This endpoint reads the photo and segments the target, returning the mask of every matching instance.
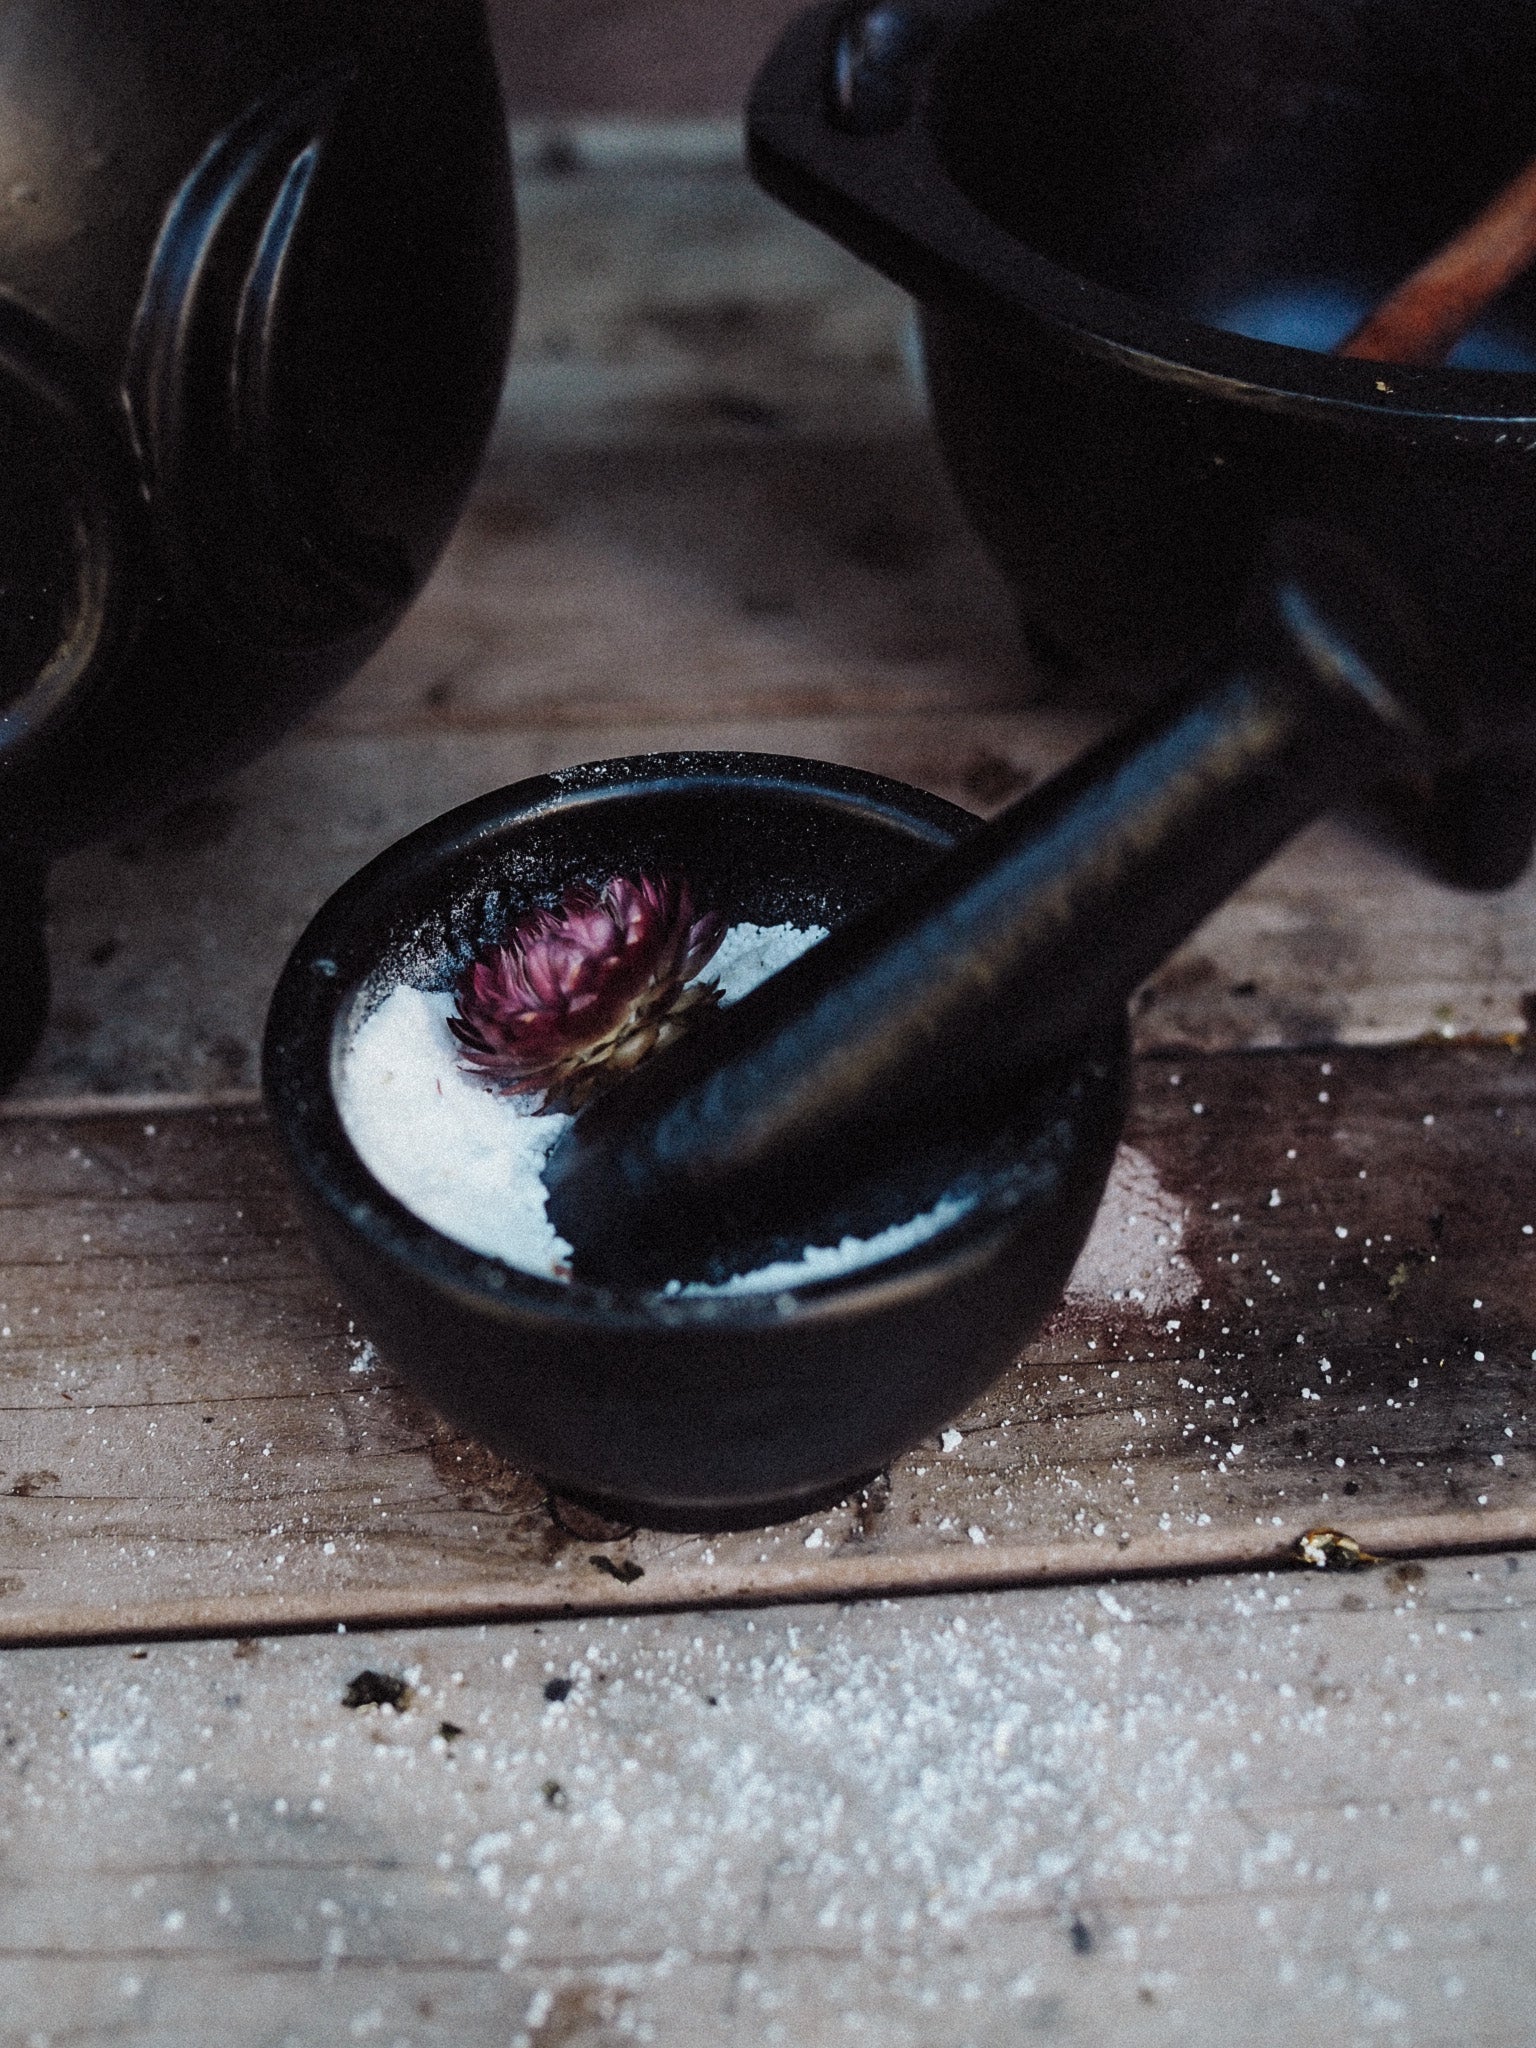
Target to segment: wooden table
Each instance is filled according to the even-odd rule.
[[[407,1397],[305,1249],[253,1090],[265,996],[289,943],[330,888],[401,831],[494,784],[583,758],[681,745],[757,746],[876,767],[986,810],[1053,769],[1115,713],[1042,698],[1019,653],[1006,599],[946,495],[913,393],[903,302],[750,192],[729,124],[530,123],[520,135],[528,283],[519,359],[486,483],[434,586],[371,669],[264,763],[128,843],[66,863],[54,884],[57,1013],[34,1067],[0,1115],[0,1757],[0,2043],[260,2043],[970,2042],[1528,2044],[1536,2035],[1533,1840],[1536,1301],[1536,1075],[1524,1038],[1536,970],[1536,884],[1489,902],[1443,892],[1335,825],[1307,834],[1192,940],[1139,999],[1137,1105],[1103,1220],[1060,1312],[983,1402],[844,1506],[777,1530],[703,1538],[597,1523],[451,1432]],[[1297,1538],[1332,1524],[1387,1561],[1345,1576],[1297,1564]]]

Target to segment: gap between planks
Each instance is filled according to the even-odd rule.
[[[1023,1545],[985,1555],[953,1548],[940,1570],[907,1559],[836,1557],[815,1565],[757,1568],[747,1575],[700,1570],[672,1573],[663,1594],[621,1591],[558,1596],[528,1585],[397,1589],[354,1596],[241,1595],[216,1601],[164,1601],[145,1605],[44,1612],[0,1622],[0,1650],[336,1632],[416,1626],[455,1626],[613,1615],[783,1606],[1152,1579],[1183,1580],[1233,1571],[1283,1570],[1308,1578],[1318,1569],[1298,1562],[1294,1540],[1276,1544],[1267,1531],[1247,1543],[1241,1532],[1215,1531],[1115,1544],[1080,1541],[1054,1546]],[[1349,1519],[1349,1533],[1378,1562],[1536,1549],[1536,1508],[1437,1518],[1429,1535],[1423,1516]]]

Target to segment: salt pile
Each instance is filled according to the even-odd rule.
[[[455,996],[401,984],[360,1024],[339,1063],[337,1098],[343,1126],[364,1164],[392,1195],[437,1230],[474,1250],[541,1277],[568,1279],[571,1250],[548,1219],[542,1174],[549,1152],[573,1119],[559,1112],[537,1113],[537,1098],[502,1095],[459,1066],[458,1049],[447,1027]],[[969,1202],[947,1196],[932,1209],[865,1239],[849,1238],[729,1279],[719,1287],[671,1282],[669,1294],[773,1292],[887,1260],[936,1234],[965,1212]],[[825,928],[741,923],[729,929],[706,974],[721,985],[723,1002],[736,1000],[826,935]]]

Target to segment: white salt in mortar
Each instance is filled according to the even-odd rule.
[[[572,1251],[548,1219],[542,1174],[547,1155],[573,1118],[557,1112],[538,1113],[535,1098],[506,1095],[462,1068],[447,1023],[455,1008],[454,995],[401,984],[360,1024],[338,1062],[337,1099],[343,1127],[366,1167],[393,1196],[435,1229],[472,1249],[542,1278],[568,1279]],[[797,1259],[778,1261],[715,1285],[670,1282],[667,1293],[767,1293],[851,1272],[896,1256],[942,1231],[972,1206],[967,1199],[946,1196],[932,1209],[866,1239],[846,1237],[836,1247],[809,1247]],[[703,976],[719,983],[724,1003],[733,1002],[827,935],[825,928],[741,923],[729,929]]]

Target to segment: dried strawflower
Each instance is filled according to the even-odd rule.
[[[693,979],[713,956],[726,932],[718,913],[698,914],[685,881],[645,876],[610,878],[598,892],[582,884],[568,887],[555,909],[530,912],[503,943],[488,948],[465,969],[456,989],[457,1015],[448,1020],[465,1066],[513,1093],[543,1092],[545,1108],[579,1109],[597,1088],[682,1034],[702,1011],[719,1003],[719,985]]]

